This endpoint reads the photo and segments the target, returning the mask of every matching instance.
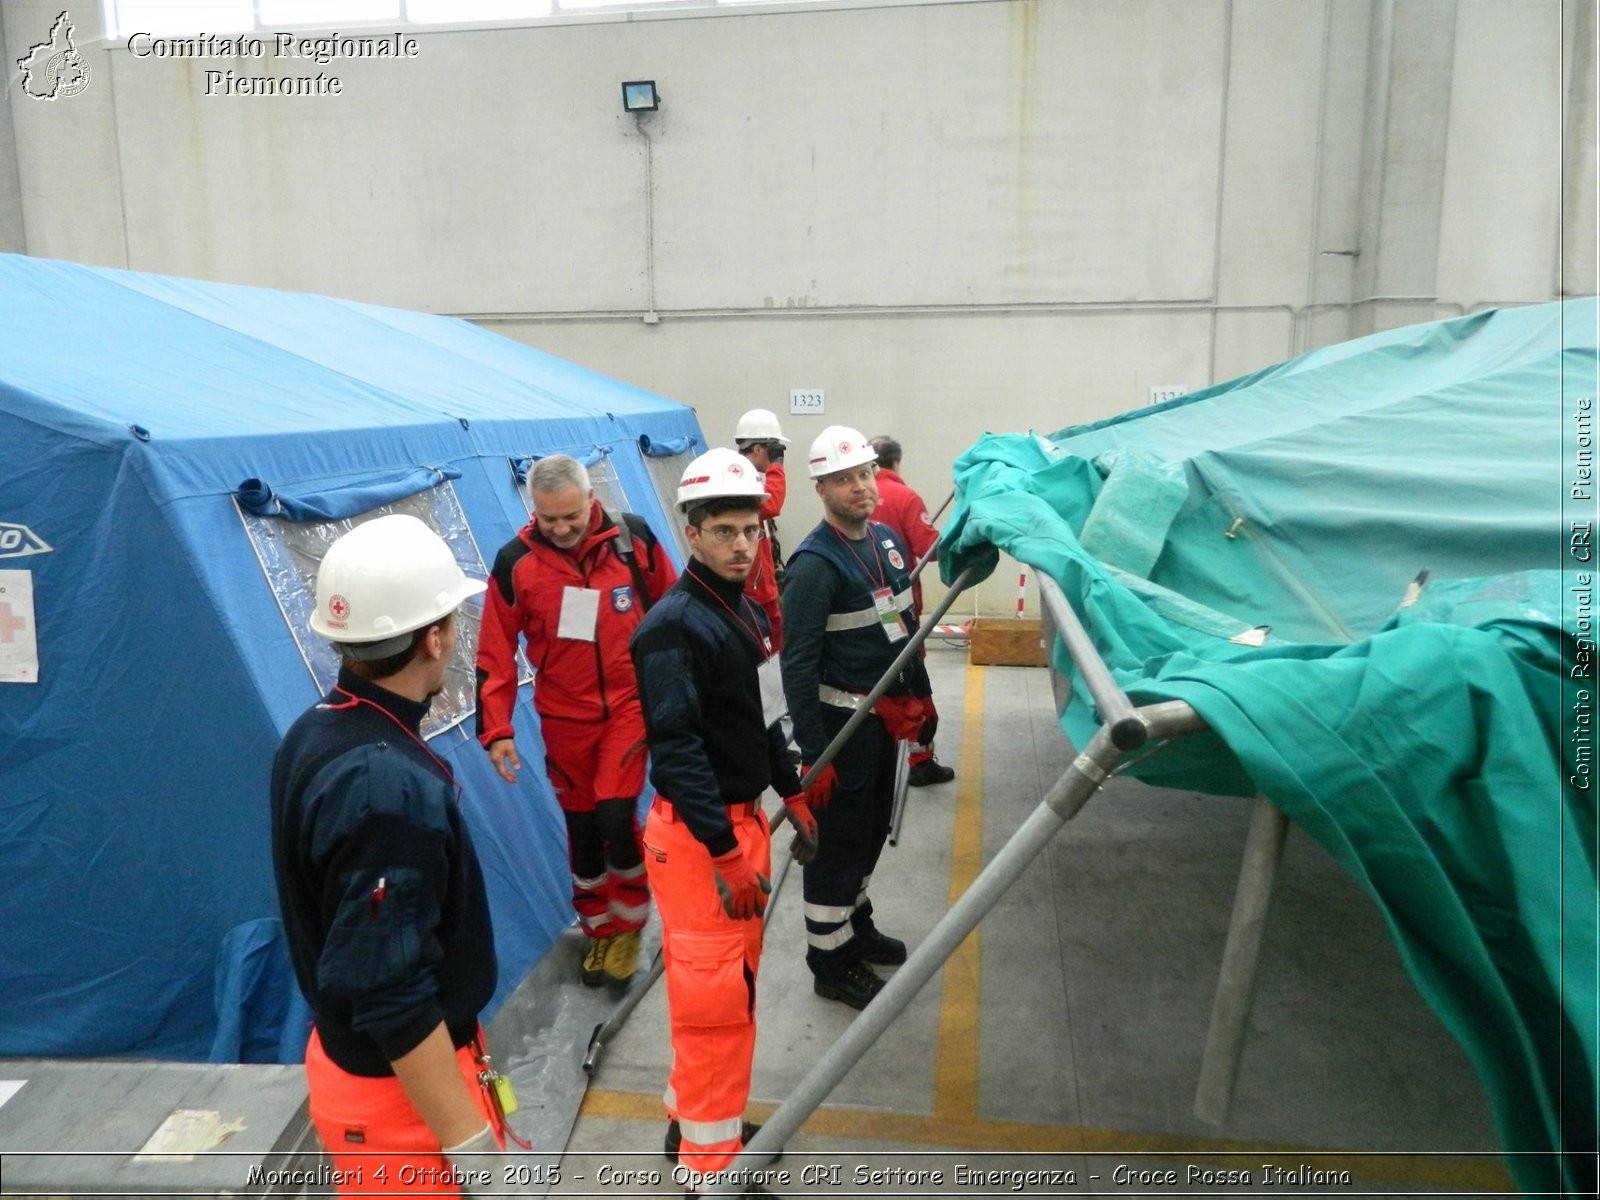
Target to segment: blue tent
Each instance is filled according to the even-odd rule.
[[[447,537],[464,567],[478,576],[528,512],[515,483],[530,457],[564,451],[589,461],[601,496],[644,515],[677,553],[659,493],[701,443],[693,411],[455,320],[341,301],[0,255],[0,824],[0,1055],[294,1061],[305,1041],[304,1017],[283,952],[270,864],[267,778],[281,733],[322,692],[333,668],[328,648],[305,629],[319,550],[353,522],[384,511],[416,511]],[[463,657],[456,685],[438,704],[429,746],[454,769],[488,876],[502,967],[497,1006],[571,919],[564,829],[543,777],[529,687],[519,697],[517,724],[527,769],[516,789],[499,782],[471,736],[471,658]]]

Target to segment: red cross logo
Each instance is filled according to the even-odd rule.
[[[15,634],[27,628],[27,622],[21,618],[14,615],[9,604],[4,602],[0,602],[0,643],[12,644],[16,641]]]
[[[849,453],[851,449],[851,443],[848,441],[841,441],[838,448],[841,453]]]
[[[349,614],[349,605],[343,596],[335,594],[328,600],[328,608],[331,615],[338,619],[342,620]]]
[[[742,466],[736,463],[729,463],[727,469],[729,474],[736,477],[742,476],[743,472]]]

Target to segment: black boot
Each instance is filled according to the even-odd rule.
[[[675,1164],[679,1161],[681,1142],[681,1127],[678,1120],[670,1119],[664,1140],[664,1154],[667,1159]],[[741,1142],[746,1145],[758,1134],[762,1126],[744,1121],[741,1130]],[[772,1154],[767,1161],[772,1162],[782,1157],[782,1149]]]
[[[852,961],[845,963],[813,966],[815,994],[827,999],[840,1001],[857,1010],[864,1009],[884,986],[884,982],[863,961]]]
[[[904,964],[907,959],[907,948],[905,943],[899,939],[884,934],[874,926],[855,930],[855,943],[859,960],[863,962],[883,966],[896,966]]]
[[[909,786],[918,787],[947,783],[954,779],[955,773],[953,769],[940,763],[933,757],[917,763],[910,768],[908,778]]]

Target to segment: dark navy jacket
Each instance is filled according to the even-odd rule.
[[[911,560],[905,546],[888,526],[869,521],[867,538],[852,543],[825,520],[809,533],[788,560],[782,603],[784,631],[783,679],[796,741],[805,764],[815,762],[831,739],[823,723],[818,688],[822,685],[861,695],[872,690],[904,646],[904,639],[890,642],[876,613],[872,591],[888,587],[907,637],[917,625],[910,589]],[[928,695],[926,671],[915,656],[885,693]]]
[[[785,798],[800,792],[799,779],[780,723],[765,724],[757,672],[767,653],[755,638],[771,639],[766,613],[743,593],[742,585],[725,582],[697,560],[692,560],[684,574],[646,616],[630,642],[651,752],[651,782],[657,792],[673,804],[695,836],[715,857],[736,848],[736,841],[725,809],[729,804],[756,801],[769,785]]]
[[[498,980],[493,935],[482,873],[447,770],[416,738],[429,703],[414,702],[342,670],[336,689],[292,725],[275,757],[271,784],[274,866],[288,942],[298,981],[314,1012],[316,1028],[329,1057],[346,1072],[364,1076],[393,1075],[390,1063],[416,1047],[443,1020],[457,1049],[470,1041]]]

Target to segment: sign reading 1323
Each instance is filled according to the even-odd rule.
[[[822,415],[825,411],[825,394],[823,389],[790,389],[790,415]]]

